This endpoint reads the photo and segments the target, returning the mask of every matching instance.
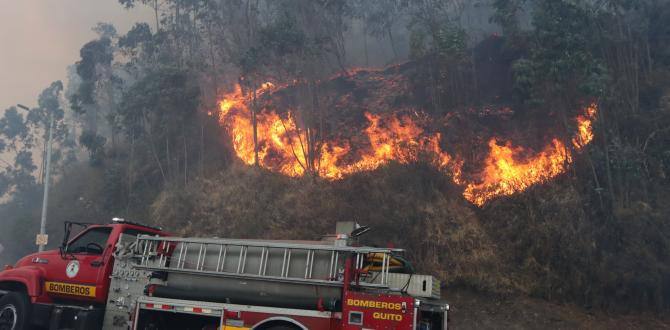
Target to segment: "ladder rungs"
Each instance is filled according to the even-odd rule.
[[[228,276],[236,275],[258,278],[316,281],[320,283],[342,283],[342,273],[344,269],[345,255],[351,255],[354,269],[363,269],[370,261],[370,255],[374,253],[376,262],[381,263],[380,280],[382,286],[388,281],[388,274],[393,253],[396,249],[341,247],[323,245],[269,242],[265,244],[254,242],[247,244],[240,240],[226,240],[220,241],[197,239],[184,239],[164,237],[139,236],[136,251],[141,266],[169,271],[181,271]],[[171,250],[171,255],[164,254],[164,250]]]

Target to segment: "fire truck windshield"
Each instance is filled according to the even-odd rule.
[[[100,227],[98,228],[92,228],[71,242],[66,251],[73,254],[82,253],[101,255],[103,252],[112,228],[108,227]]]

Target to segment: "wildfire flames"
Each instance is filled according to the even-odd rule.
[[[527,154],[523,147],[515,147],[508,141],[502,147],[494,137],[489,142],[490,152],[486,160],[484,172],[479,176],[483,179],[475,183],[462,182],[457,176],[456,182],[465,185],[464,197],[471,202],[479,206],[498,196],[509,195],[525,190],[535,184],[544,182],[563,173],[572,161],[571,153],[560,140],[555,139],[539,153],[522,161],[517,161],[518,155]],[[593,104],[586,108],[585,114],[577,117],[578,131],[572,141],[575,150],[579,150],[590,143],[593,138],[592,123],[597,113],[597,107]]]
[[[513,194],[560,175],[572,161],[571,152],[560,140],[554,139],[539,152],[527,157],[531,152],[508,141],[501,144],[501,138],[492,138],[489,142],[489,152],[482,171],[465,179],[461,170],[463,162],[445,152],[440,146],[441,137],[440,133],[429,133],[425,129],[426,116],[418,111],[411,114],[391,113],[377,114],[365,113],[366,125],[362,132],[364,144],[354,143],[349,139],[319,139],[319,143],[308,143],[311,134],[296,124],[295,116],[290,110],[283,116],[273,111],[257,111],[256,117],[257,133],[258,163],[261,167],[293,177],[302,176],[309,172],[330,180],[337,180],[357,172],[373,170],[390,161],[409,163],[420,159],[429,161],[443,171],[450,172],[455,183],[464,187],[463,197],[479,207],[497,196]],[[238,84],[233,92],[226,94],[220,102],[219,120],[231,137],[235,153],[245,164],[255,165],[254,134],[250,93],[244,93]],[[597,114],[597,106],[591,105],[585,109],[584,114],[577,117],[577,132],[572,140],[573,150],[578,151],[591,142],[593,138],[592,122]],[[257,90],[257,97],[277,89],[274,85],[267,83]]]

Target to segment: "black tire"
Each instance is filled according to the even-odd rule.
[[[28,298],[25,294],[17,292],[10,292],[2,297],[0,300],[0,330],[25,330],[30,329],[30,324],[31,304]]]
[[[289,325],[279,325],[275,326],[272,326],[266,329],[269,330],[301,330],[298,327]]]

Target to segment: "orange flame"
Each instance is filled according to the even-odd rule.
[[[590,104],[586,109],[584,115],[580,115],[577,117],[578,127],[578,131],[577,136],[574,137],[572,141],[573,144],[577,150],[581,149],[592,141],[594,137],[593,130],[593,125],[592,123],[596,116],[598,110],[596,104]]]
[[[479,207],[489,200],[498,196],[509,195],[525,190],[535,184],[546,181],[563,173],[565,169],[565,165],[571,161],[570,155],[562,142],[556,139],[537,155],[525,161],[515,161],[515,155],[526,153],[522,147],[513,147],[509,141],[503,146],[498,145],[498,141],[494,138],[489,141],[490,153],[486,161],[486,166],[483,172],[481,183],[468,183],[463,194],[465,198]]]
[[[425,153],[436,155],[435,163],[441,167],[447,167],[450,157],[439,148],[440,135],[424,136],[424,130],[418,126],[410,116],[380,115],[365,113],[369,124],[365,131],[371,148],[359,148],[352,157],[352,149],[348,142],[330,141],[321,142],[318,148],[315,173],[321,177],[328,179],[341,179],[346,176],[357,172],[373,170],[392,159],[402,163],[408,163],[417,160],[420,154]],[[307,135],[297,125],[291,112],[284,118],[274,112],[257,112],[258,161],[260,166],[293,177],[303,176],[309,167],[307,163]],[[226,95],[220,103],[220,122],[227,128],[232,140],[235,153],[245,163],[252,166],[255,162],[252,119],[249,107],[250,97],[243,94],[241,88],[238,84],[234,91]],[[273,84],[266,84],[256,93],[261,95],[274,88]]]
[[[312,167],[312,173],[329,180],[338,180],[357,172],[374,170],[389,161],[396,161],[404,164],[419,160],[425,154],[439,169],[451,172],[454,182],[464,187],[463,197],[479,207],[497,196],[509,195],[522,191],[538,183],[545,182],[563,173],[572,161],[571,153],[560,140],[555,139],[539,153],[521,160],[518,156],[528,154],[524,148],[513,146],[509,141],[501,145],[495,137],[489,141],[490,152],[486,159],[484,168],[475,179],[465,180],[461,170],[463,163],[455,160],[440,147],[441,137],[439,133],[428,134],[412,116],[392,113],[379,114],[365,113],[368,124],[364,131],[369,145],[352,147],[350,140],[338,140],[320,141],[313,149],[317,150],[313,167],[307,163],[307,134],[296,122],[293,114],[289,111],[284,118],[275,112],[263,111],[257,113],[258,162],[261,167],[293,177],[303,176]],[[251,97],[243,93],[238,84],[232,93],[226,94],[220,102],[219,120],[231,136],[235,154],[245,163],[252,166],[255,162],[252,115],[250,107]],[[597,105],[588,106],[584,114],[577,117],[578,131],[572,141],[576,151],[593,141],[592,122],[597,114]],[[258,96],[276,89],[274,85],[266,83],[257,92]]]
[[[481,206],[495,197],[514,194],[523,191],[536,184],[545,182],[563,173],[572,161],[570,152],[561,141],[555,139],[540,152],[534,156],[522,161],[516,159],[518,155],[527,154],[522,147],[513,147],[511,142],[506,142],[504,146],[498,144],[497,139],[493,138],[489,142],[490,152],[485,162],[486,166],[481,175],[481,179],[476,183],[464,183],[466,187],[463,194],[466,199],[476,205]],[[596,116],[597,108],[596,104],[592,104],[585,109],[585,114],[577,117],[578,127],[578,132],[572,140],[576,150],[583,148],[593,140],[592,122]]]

